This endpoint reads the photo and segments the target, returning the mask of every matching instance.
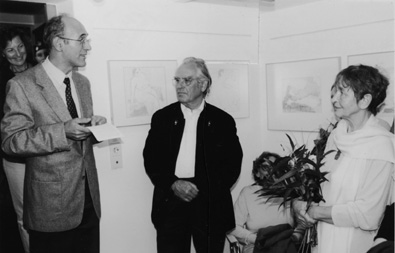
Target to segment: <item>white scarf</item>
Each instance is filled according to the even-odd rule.
[[[350,204],[358,195],[367,174],[366,170],[375,168],[369,168],[366,164],[368,160],[381,160],[393,163],[395,160],[394,135],[380,125],[378,119],[372,115],[361,129],[351,132],[347,132],[348,124],[346,120],[341,120],[333,131],[328,141],[327,150],[334,149],[338,149],[344,157],[340,160],[334,160],[334,154],[329,155],[323,170],[330,172],[326,177],[330,180],[322,185],[323,195],[326,201],[321,205],[335,206],[332,212],[336,212],[348,208],[350,216],[337,216],[338,227],[321,221],[318,225],[318,233],[319,237],[318,246],[313,248],[313,252],[326,253],[340,252],[355,253],[365,252],[372,246],[375,231],[371,231],[363,230],[353,226],[352,222],[366,228],[368,221],[364,219],[372,216],[377,217],[381,215],[376,209],[361,210],[356,206]],[[385,202],[390,200],[392,193],[388,195],[375,197],[381,197]]]
[[[361,129],[351,132],[347,132],[348,126],[347,122],[345,120],[341,120],[334,131],[334,141],[337,147],[345,156],[349,156],[353,158],[358,158],[382,160],[394,163],[395,161],[395,150],[394,135],[380,125],[379,120],[372,115]],[[392,147],[390,148],[384,148],[386,147]]]

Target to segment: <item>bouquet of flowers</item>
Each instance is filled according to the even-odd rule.
[[[329,129],[325,130],[321,128],[319,138],[314,141],[315,145],[311,151],[307,149],[305,145],[296,147],[290,136],[286,134],[289,140],[291,147],[291,153],[284,157],[279,158],[270,166],[262,166],[264,177],[256,183],[262,187],[259,191],[260,196],[264,196],[269,198],[283,198],[282,206],[288,201],[299,199],[307,202],[307,211],[313,202],[318,203],[324,200],[321,189],[321,183],[328,180],[324,177],[328,172],[321,172],[320,169],[322,166],[324,157],[335,150],[332,150],[325,153],[325,148],[328,137],[330,133]],[[302,240],[301,245],[302,252],[308,250],[309,246],[314,246],[317,244],[316,235],[316,225],[307,229]],[[301,238],[305,229],[297,226],[294,233],[300,233]]]

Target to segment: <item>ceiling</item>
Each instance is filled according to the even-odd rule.
[[[294,7],[298,6],[315,2],[319,2],[326,1],[328,0],[274,0],[260,0],[261,9],[269,11],[279,10],[282,9]]]
[[[324,1],[329,1],[327,0],[172,0],[175,2],[185,3],[192,2],[198,2],[210,4],[229,5],[243,6],[244,7],[248,6],[255,7],[259,5],[260,11],[266,12],[284,9],[298,6],[310,3]]]
[[[71,0],[0,0],[0,23],[10,23],[29,26],[33,27],[38,26],[47,20],[46,12],[47,14],[46,4],[54,5],[70,1]],[[208,4],[233,5],[246,7],[247,6],[256,8],[259,5],[260,10],[264,12],[269,12],[286,8],[294,7],[300,5],[325,0],[173,0],[173,1],[182,3],[193,2],[199,2]],[[94,0],[95,2],[100,0]]]

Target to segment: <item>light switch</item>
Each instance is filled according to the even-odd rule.
[[[110,148],[111,169],[118,169],[123,167],[122,154],[122,148],[120,143],[116,144],[113,144],[109,146]]]

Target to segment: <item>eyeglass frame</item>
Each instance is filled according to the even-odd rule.
[[[203,78],[199,77],[174,77],[172,80],[174,86],[181,85],[179,84],[184,83],[186,87],[187,87],[191,86],[194,80],[200,81]],[[175,79],[179,79],[178,81]]]
[[[73,39],[60,36],[56,36],[58,37],[65,40],[77,41],[80,42],[81,46],[85,46],[86,43],[90,43],[91,41],[91,39],[87,37],[86,37],[79,39]]]

